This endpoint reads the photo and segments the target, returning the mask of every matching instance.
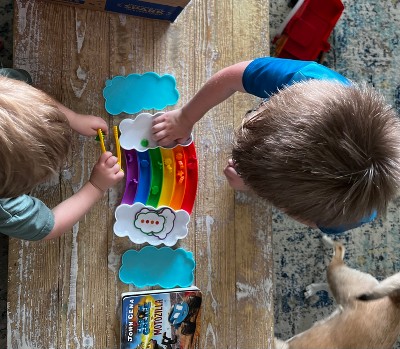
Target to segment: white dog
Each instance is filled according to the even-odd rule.
[[[324,236],[323,241],[334,248],[334,254],[327,271],[328,286],[339,307],[327,318],[317,322],[309,329],[285,341],[275,339],[275,349],[385,349],[389,349],[393,347],[400,333],[400,272],[380,282],[370,275],[345,266],[343,259],[345,250],[343,245]],[[307,289],[306,296],[312,296],[317,290],[325,289],[324,284],[312,284]]]

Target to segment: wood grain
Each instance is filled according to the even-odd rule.
[[[173,24],[120,15],[78,9],[29,0],[15,0],[15,66],[31,71],[36,85],[78,112],[99,115],[109,122],[109,126],[116,125],[126,116],[109,117],[105,112],[102,91],[106,80],[114,76],[154,71],[160,74],[168,73],[175,76],[181,96],[178,107],[187,102],[209,77],[223,67],[269,53],[268,35],[268,0],[222,0],[192,1]],[[235,96],[213,109],[195,126],[194,135],[199,164],[199,185],[195,208],[192,214],[188,237],[177,245],[195,253],[196,265],[195,283],[204,293],[201,333],[197,348],[269,348],[273,332],[271,234],[270,207],[251,195],[235,193],[230,189],[223,175],[223,170],[230,155],[234,129],[238,126],[244,113],[255,105],[256,99],[243,94]],[[121,254],[129,248],[137,248],[128,239],[115,236],[112,231],[114,211],[122,196],[124,183],[110,191],[73,230],[56,241],[29,243],[12,239],[10,243],[8,341],[10,348],[117,348],[119,344],[119,300],[121,292],[134,289],[118,281]],[[75,136],[66,165],[52,183],[41,186],[35,193],[51,207],[77,190],[89,177],[91,169],[99,155],[98,145],[91,139]]]

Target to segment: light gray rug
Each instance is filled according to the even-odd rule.
[[[400,74],[398,73],[400,65],[400,0],[360,0],[356,1],[342,0],[346,7],[331,37],[331,51],[327,56],[325,64],[354,81],[367,81],[381,91],[392,105],[400,112]],[[321,234],[316,230],[309,229],[294,221],[275,209],[273,216],[273,246],[276,290],[275,295],[275,333],[278,338],[286,339],[310,327],[313,322],[326,316],[332,312],[335,306],[332,299],[322,290],[319,295],[307,301],[304,296],[305,288],[309,283],[326,281],[326,268],[332,253],[321,244]],[[378,279],[382,279],[400,270],[399,250],[400,246],[400,199],[390,205],[387,217],[348,232],[340,237],[347,249],[345,258],[349,266],[371,273]],[[278,0],[270,2],[271,36],[274,36],[274,29],[278,28],[290,10],[285,0]]]

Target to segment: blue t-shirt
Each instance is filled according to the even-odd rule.
[[[268,98],[280,90],[297,82],[305,81],[311,79],[336,81],[345,85],[351,85],[350,81],[338,73],[324,66],[312,61],[306,61],[294,60],[270,57],[262,57],[254,60],[247,66],[243,74],[242,81],[244,89],[249,93],[262,98]],[[371,215],[363,218],[359,222],[352,224],[333,227],[318,227],[321,231],[327,234],[340,234],[348,230],[352,229],[375,219],[377,215],[375,210]]]
[[[40,240],[47,236],[50,233],[54,226],[54,216],[51,210],[39,199],[26,195],[22,195],[15,198],[0,199],[0,233],[10,236],[26,240]]]
[[[312,61],[303,61],[286,59],[269,57],[262,57],[254,60],[247,66],[243,74],[242,81],[244,89],[249,93],[262,98],[267,98],[281,89],[294,83],[311,79],[326,80],[331,80],[339,82],[346,85],[350,85],[350,81],[338,73],[324,66]]]

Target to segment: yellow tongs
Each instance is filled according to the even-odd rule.
[[[113,126],[113,131],[116,149],[118,162],[119,165],[122,166],[121,163],[121,151],[119,139],[119,135],[118,128],[117,126]],[[100,145],[102,153],[105,153],[106,151],[104,140],[104,135],[101,129],[98,129],[97,132],[98,134],[98,138],[100,142]]]

